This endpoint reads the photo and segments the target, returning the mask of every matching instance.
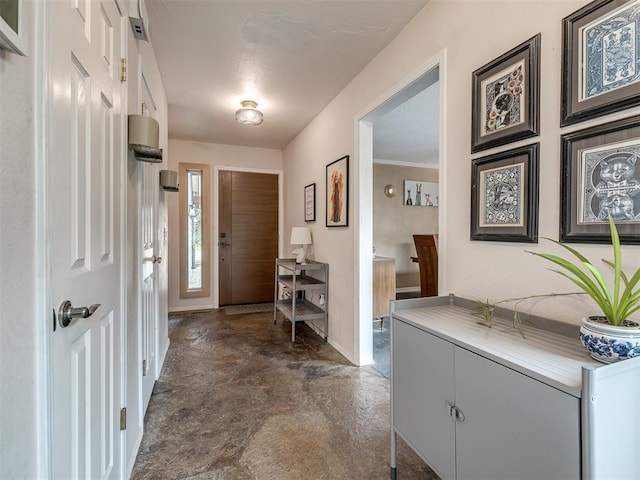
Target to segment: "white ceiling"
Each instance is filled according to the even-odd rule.
[[[429,0],[154,0],[147,0],[148,28],[166,91],[169,105],[169,134],[171,138],[237,145],[282,149],[386,46]],[[433,100],[433,90],[427,90],[400,107],[394,117],[391,113],[380,119],[380,125],[374,124],[377,146],[376,158],[410,160],[417,155],[428,155],[429,139],[421,133],[431,131],[430,120],[418,113],[425,111],[425,104]],[[264,114],[264,123],[257,127],[242,126],[235,121],[235,113],[244,99],[256,100]],[[417,127],[420,134],[411,134]],[[388,146],[395,141],[396,148]]]

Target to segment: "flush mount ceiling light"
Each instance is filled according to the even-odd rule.
[[[263,121],[263,115],[261,111],[257,110],[257,102],[249,100],[245,100],[241,102],[242,108],[236,111],[236,120],[240,123],[244,125],[255,126],[260,125]]]

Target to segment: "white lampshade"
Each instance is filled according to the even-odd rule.
[[[293,227],[291,232],[291,236],[290,243],[293,245],[308,245],[312,244],[311,233],[309,228],[305,227]]]

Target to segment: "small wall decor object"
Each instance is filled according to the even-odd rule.
[[[22,0],[2,0],[0,3],[0,48],[4,49],[12,53],[24,56],[26,55],[25,41],[22,33],[23,27],[22,4]]]
[[[390,198],[394,197],[396,193],[396,187],[391,184],[387,184],[384,188],[384,195]]]
[[[473,160],[472,165],[471,218],[471,240],[537,243],[538,215],[539,142]]]
[[[316,185],[317,184],[313,183],[304,187],[304,196],[305,222],[312,222],[316,220]]]
[[[333,227],[348,226],[348,188],[349,184],[348,180],[349,160],[349,156],[347,155],[327,165],[326,170],[326,227]]]
[[[473,72],[472,77],[473,86],[472,95],[472,136],[471,151],[475,152],[538,135],[539,116],[540,52],[541,34],[538,34],[489,63]]]
[[[640,0],[596,0],[563,19],[562,82],[562,106],[561,125],[563,126],[625,109],[640,104]]]
[[[133,151],[134,155],[137,160],[153,163],[162,163],[162,151],[159,147],[159,126],[157,121],[151,117],[143,115],[128,115],[128,140],[129,146]]]
[[[611,216],[616,225],[621,243],[632,244],[640,244],[640,115],[567,134],[562,136],[561,219],[560,242],[601,243],[610,243],[608,217]]]
[[[179,191],[178,180],[176,171],[168,170],[161,170],[159,175],[160,179],[160,184],[161,188],[166,191],[177,192]]]
[[[415,206],[438,207],[439,199],[439,187],[438,183],[410,180],[404,180],[404,206]]]

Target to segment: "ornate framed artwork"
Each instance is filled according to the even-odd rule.
[[[313,183],[304,187],[304,212],[305,210],[304,218],[305,222],[312,222],[316,220],[316,185],[317,184]]]
[[[326,227],[335,227],[348,226],[348,186],[349,156],[347,155],[327,165],[326,170]]]
[[[594,243],[611,243],[608,222],[609,215],[614,219],[619,233],[621,243],[640,245],[640,115],[629,118],[567,134],[562,136],[562,168],[560,241],[565,242]]]
[[[471,149],[472,153],[538,135],[539,115],[540,54],[541,34],[540,33],[472,73],[472,136]]]
[[[473,160],[472,165],[471,218],[471,240],[537,243],[538,215],[539,142]]]
[[[574,123],[625,109],[640,104],[640,0],[596,0],[563,19],[562,82],[562,106],[561,125],[566,126]]]

